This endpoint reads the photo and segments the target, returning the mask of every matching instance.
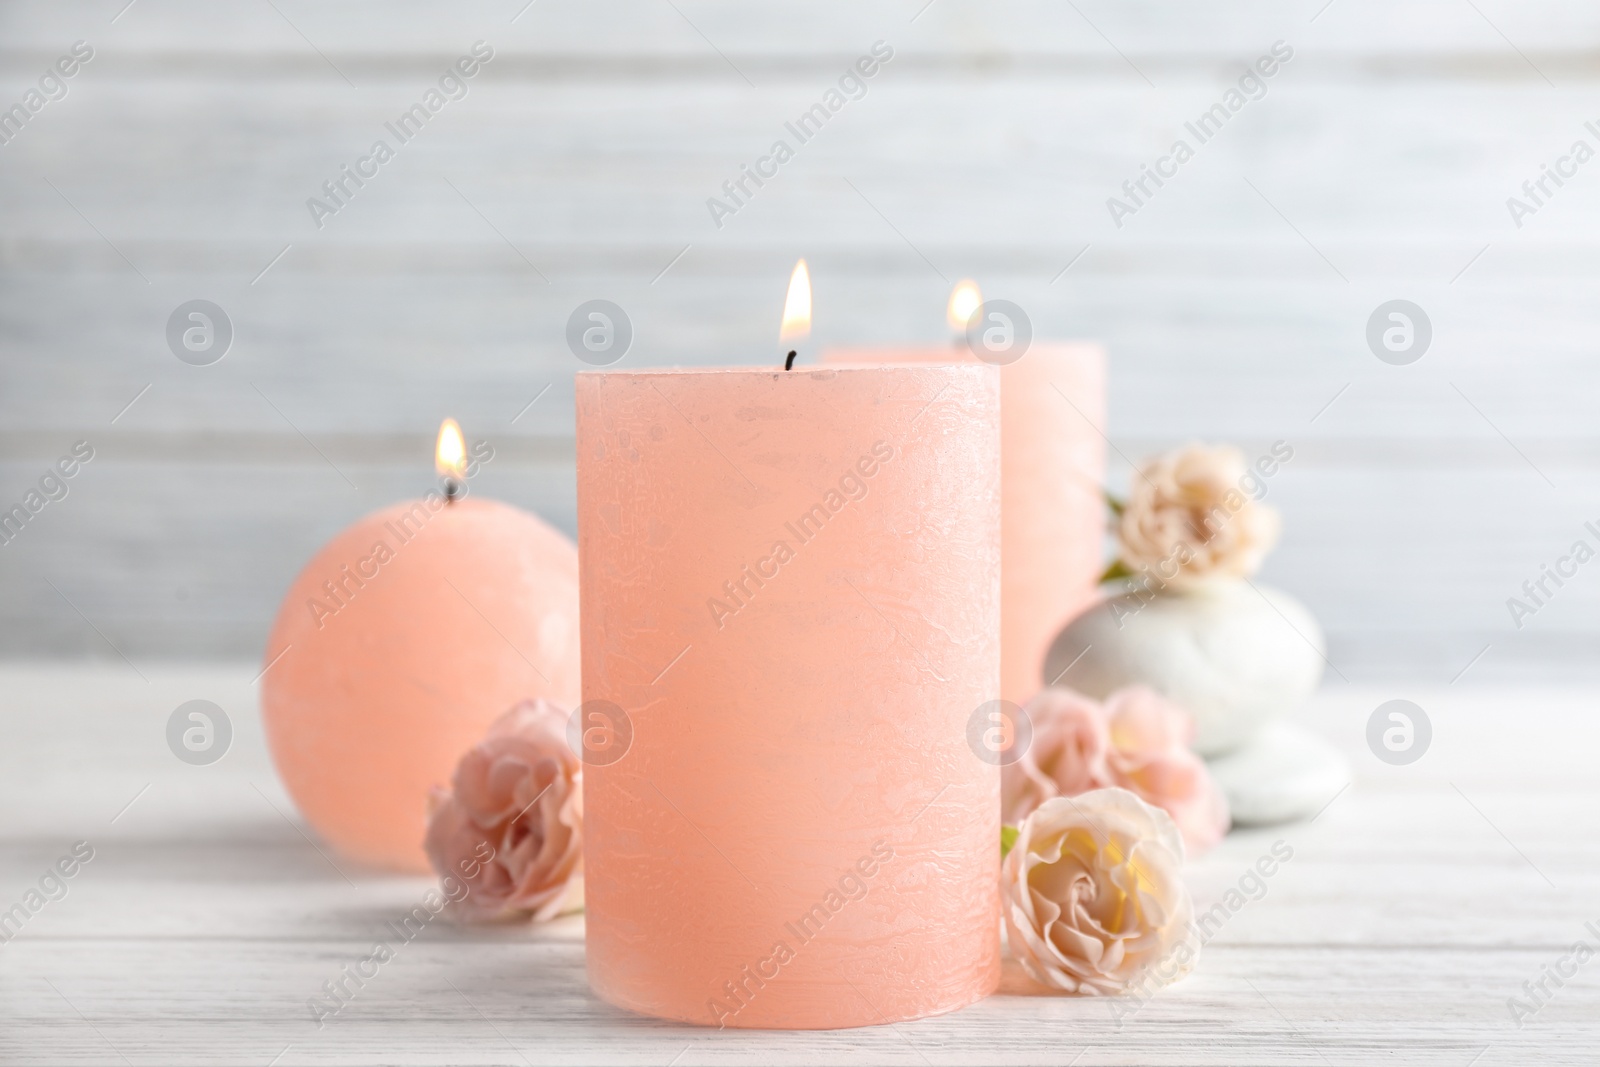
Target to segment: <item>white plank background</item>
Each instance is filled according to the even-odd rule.
[[[1600,447],[1594,439],[1600,164],[1586,168],[1519,230],[1503,201],[1579,136],[1596,111],[1600,9],[1574,2],[1318,0],[1227,4],[924,0],[867,3],[581,2],[365,3],[17,0],[0,7],[0,103],[10,105],[73,40],[89,40],[97,56],[0,154],[0,505],[10,505],[74,439],[92,440],[97,459],[0,557],[0,654],[133,659],[256,655],[286,583],[318,543],[357,515],[426,486],[433,429],[447,413],[500,450],[481,487],[572,528],[571,358],[561,334],[571,308],[599,295],[622,303],[638,329],[625,365],[767,361],[789,264],[807,255],[816,281],[819,343],[942,339],[946,282],[967,274],[1026,306],[1043,336],[1098,336],[1111,347],[1111,439],[1130,458],[1194,438],[1293,443],[1297,456],[1272,487],[1288,526],[1265,577],[1305,599],[1329,629],[1332,659],[1353,682],[1406,676],[1446,683],[1466,667],[1489,680],[1593,675],[1600,575],[1582,574],[1519,632],[1504,603],[1600,515]],[[478,38],[492,42],[497,58],[323,230],[314,229],[303,203]],[[896,58],[733,219],[715,229],[703,202],[879,38]],[[1279,38],[1296,56],[1149,205],[1117,230],[1103,203]],[[238,329],[230,355],[207,369],[179,364],[162,340],[167,314],[194,296],[224,305]],[[1394,296],[1418,301],[1434,321],[1433,350],[1409,368],[1379,364],[1362,340],[1367,314]]]
[[[941,1019],[831,1033],[714,1032],[630,1016],[594,999],[584,983],[581,918],[537,928],[430,925],[319,1031],[305,1003],[420,899],[430,882],[365,871],[313,847],[272,775],[254,708],[251,664],[156,669],[142,682],[124,668],[13,667],[0,670],[0,906],[10,907],[75,840],[91,841],[96,857],[0,951],[0,1062],[24,1064],[442,1064],[665,1063],[1418,1064],[1450,1067],[1593,1063],[1600,1050],[1600,960],[1590,962],[1520,1029],[1506,1003],[1558,959],[1600,913],[1600,805],[1591,760],[1600,736],[1593,688],[1364,687],[1325,690],[1301,718],[1349,755],[1356,777],[1314,823],[1237,833],[1187,868],[1198,907],[1206,911],[1280,838],[1295,853],[1204,950],[1197,972],[1116,1025],[1107,1001],[1042,995],[1011,967],[999,995]],[[227,709],[236,729],[232,751],[210,768],[181,765],[166,748],[162,730],[172,706],[200,697]],[[1411,767],[1381,765],[1363,746],[1370,709],[1396,695],[1420,702],[1434,723],[1433,747]]]

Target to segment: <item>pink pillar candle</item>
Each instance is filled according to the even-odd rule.
[[[343,854],[373,865],[419,872],[429,869],[422,847],[430,786],[448,786],[457,760],[500,714],[521,700],[544,697],[570,708],[578,695],[577,559],[573,542],[532,515],[502,503],[473,496],[447,504],[436,490],[422,500],[397,504],[363,518],[336,536],[306,565],[286,597],[268,642],[261,700],[267,736],[281,780],[308,822]]]
[[[1002,576],[1001,621],[1001,697],[1022,705],[1041,687],[1045,654],[1060,629],[1095,599],[1098,579],[1105,566],[1106,513],[1103,498],[1107,450],[1102,432],[1106,419],[1105,353],[1093,343],[1033,343],[1020,359],[1001,368],[1001,502]],[[945,348],[850,348],[825,351],[823,363],[978,363],[967,347]]]
[[[966,740],[970,717],[996,690],[999,666],[998,375],[980,365],[590,372],[577,376],[577,432],[584,720],[626,739],[597,756],[585,749],[587,956],[591,986],[607,1001],[639,1012],[716,1027],[833,1028],[909,1019],[956,1009],[990,993],[998,983],[998,768],[976,756]]]

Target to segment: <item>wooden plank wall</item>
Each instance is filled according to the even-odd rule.
[[[95,56],[0,151],[0,507],[10,507],[75,440],[90,440],[96,457],[0,554],[0,654],[154,658],[257,655],[281,592],[316,545],[359,514],[430,485],[432,433],[446,414],[498,449],[479,486],[572,529],[572,357],[562,336],[571,309],[597,296],[621,303],[637,328],[625,366],[770,360],[788,267],[804,254],[816,280],[819,343],[941,341],[947,283],[966,274],[1027,309],[1041,336],[1102,338],[1112,350],[1110,437],[1129,458],[1198,437],[1296,448],[1271,490],[1287,532],[1264,577],[1306,599],[1326,625],[1343,676],[1448,681],[1486,650],[1466,677],[1587,670],[1600,606],[1600,563],[1584,569],[1518,630],[1505,602],[1600,520],[1596,342],[1600,161],[1585,165],[1518,227],[1505,201],[1582,138],[1597,149],[1600,8],[1575,2],[1323,0],[1196,5],[1176,0],[754,4],[720,0],[367,3],[17,0],[0,7],[0,108],[10,107],[79,39]],[[320,229],[305,204],[479,39],[494,59]],[[879,40],[894,58],[733,217],[716,227],[705,204]],[[1105,201],[1170,147],[1277,40],[1294,56],[1137,214],[1114,225]],[[181,364],[165,345],[167,315],[194,297],[223,305],[237,330],[231,352],[208,368]],[[1395,297],[1420,303],[1435,329],[1431,350],[1409,367],[1381,364],[1363,340],[1372,309]]]

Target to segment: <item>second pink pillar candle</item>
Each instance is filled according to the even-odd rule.
[[[1106,463],[1106,362],[1104,350],[1094,343],[1035,343],[1017,360],[1001,368],[1002,662],[1000,697],[1024,705],[1047,680],[1041,675],[1048,646],[1063,626],[1096,599],[1098,579],[1105,566],[1106,512],[1103,498]],[[824,364],[849,363],[979,363],[967,347],[929,348],[866,347],[833,349],[823,353]]]

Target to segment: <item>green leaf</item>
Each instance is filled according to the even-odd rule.
[[[1111,494],[1108,490],[1103,490],[1103,494],[1105,502],[1114,516],[1120,517],[1123,513],[1125,509],[1124,503]]]
[[[1135,577],[1135,573],[1124,564],[1119,557],[1111,563],[1098,579],[1098,584]]]
[[[1000,833],[1002,860],[1007,855],[1015,843],[1019,835],[1019,831],[1017,827],[1003,825]]]

